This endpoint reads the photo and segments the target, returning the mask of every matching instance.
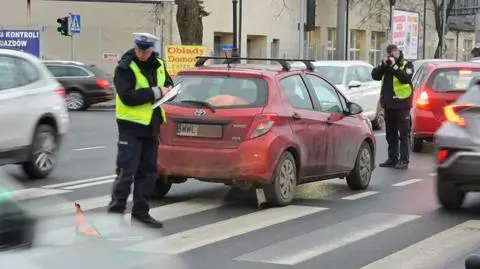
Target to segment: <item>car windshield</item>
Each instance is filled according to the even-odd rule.
[[[432,90],[439,92],[458,91],[466,91],[469,87],[472,78],[480,76],[480,69],[458,68],[454,69],[442,70],[436,73],[432,79]]]
[[[176,104],[191,104],[195,102],[206,102],[217,108],[220,107],[262,107],[266,104],[267,96],[267,84],[265,80],[258,78],[243,78],[228,76],[206,76],[184,75],[175,76],[174,84],[182,83],[182,87],[176,98],[169,103]]]
[[[96,75],[100,77],[111,77],[112,75],[96,66],[97,65],[90,65],[89,68],[92,72]]]
[[[315,71],[321,75],[321,76],[332,84],[337,85],[339,85],[343,83],[344,67],[338,66],[317,66],[316,68],[315,66]]]

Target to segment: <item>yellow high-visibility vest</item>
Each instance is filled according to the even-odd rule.
[[[117,93],[116,98],[116,118],[119,119],[137,123],[147,126],[151,123],[153,111],[152,110],[152,103],[148,103],[136,106],[128,106],[123,103]],[[137,90],[151,87],[148,80],[142,73],[140,69],[137,64],[131,60],[130,67],[134,73],[136,81],[135,86],[135,90]],[[158,60],[161,66],[157,70],[157,84],[159,88],[163,87],[166,79],[163,62],[160,58]],[[160,106],[161,113],[163,122],[166,122],[166,116],[163,108]]]
[[[410,97],[412,93],[412,89],[410,83],[402,84],[394,74],[393,77],[393,87],[395,96],[399,99],[405,99]],[[399,67],[399,70],[402,71],[405,69],[405,65],[409,62],[408,61],[404,59],[402,63]],[[384,77],[382,75],[382,87],[384,80],[383,82]]]

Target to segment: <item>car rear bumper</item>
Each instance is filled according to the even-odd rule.
[[[87,98],[87,102],[91,105],[112,100],[115,98],[115,93],[113,89],[109,89],[103,90],[105,89],[101,89],[94,91],[90,91],[86,93]]]
[[[279,139],[273,136],[267,135],[255,139],[245,141],[237,148],[220,148],[190,147],[160,144],[158,150],[157,168],[160,176],[164,176],[194,178],[201,180],[217,182],[229,182],[235,180],[239,180],[265,182],[270,180],[274,171],[276,162],[280,154],[279,149],[283,148],[277,143],[281,143]]]
[[[451,154],[444,163],[437,165],[438,180],[443,181],[447,181],[454,182],[459,190],[468,191],[480,191],[480,171],[479,167],[480,161],[480,152],[459,151]]]
[[[433,112],[427,110],[423,110],[415,108],[413,108],[411,112],[412,126],[412,131],[415,136],[425,138],[432,138],[437,130],[441,125],[442,123],[435,118]]]

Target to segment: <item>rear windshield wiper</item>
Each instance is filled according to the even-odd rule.
[[[195,100],[182,100],[181,103],[189,103],[203,106],[204,107],[209,108],[214,114],[216,111],[216,110],[214,106],[208,102]]]

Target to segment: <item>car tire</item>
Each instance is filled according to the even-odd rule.
[[[68,110],[73,111],[83,111],[87,109],[88,107],[86,99],[84,95],[84,94],[77,90],[70,90],[67,92],[66,103]]]
[[[158,199],[164,198],[167,195],[171,188],[172,184],[172,183],[159,178],[160,179],[157,179],[155,183],[154,194],[153,196]]]
[[[351,190],[361,190],[366,189],[369,185],[371,180],[373,164],[372,151],[371,147],[368,143],[364,141],[361,145],[359,150],[357,156],[355,163],[354,168],[346,178],[347,184]]]
[[[385,127],[385,116],[383,108],[379,107],[377,114],[375,118],[372,122],[372,126],[374,130],[383,130]]]
[[[412,132],[410,140],[410,145],[412,152],[417,152],[415,153],[422,152],[423,148],[423,139],[416,137]]]
[[[271,183],[263,186],[268,204],[272,206],[285,206],[291,203],[294,199],[297,182],[297,168],[295,160],[293,156],[290,152],[286,151],[281,156],[276,166]]]
[[[437,199],[439,203],[444,209],[451,210],[457,210],[461,208],[465,199],[466,193],[458,190],[454,183],[450,182],[444,180],[442,175],[437,175],[436,188]]]
[[[54,168],[55,168],[57,151],[58,147],[57,142],[57,133],[53,127],[49,125],[42,124],[37,127],[34,134],[30,152],[30,154],[28,157],[28,161],[22,164],[23,168],[25,172],[30,178],[37,179],[42,179],[50,175]]]

